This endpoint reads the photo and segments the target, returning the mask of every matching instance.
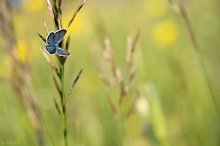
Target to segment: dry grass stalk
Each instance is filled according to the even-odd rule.
[[[178,12],[185,22],[187,29],[188,29],[189,37],[195,52],[199,61],[200,65],[200,67],[204,75],[204,78],[210,93],[211,98],[214,105],[219,118],[220,118],[220,112],[219,105],[217,104],[218,102],[215,96],[214,89],[213,89],[211,80],[209,76],[208,71],[205,64],[205,60],[203,59],[203,55],[197,41],[195,32],[191,21],[188,13],[186,9],[186,0],[179,0],[175,1],[173,0],[168,0],[168,2],[171,7],[174,11]]]
[[[131,87],[132,82],[136,75],[137,67],[137,65],[135,64],[133,59],[134,53],[136,46],[140,33],[138,30],[134,38],[129,38],[127,43],[126,54],[126,58],[124,62],[128,69],[128,71],[122,75],[122,70],[118,67],[114,57],[113,50],[111,46],[111,43],[109,39],[104,39],[104,44],[105,48],[103,52],[103,58],[105,61],[107,65],[101,65],[102,61],[98,60],[97,59],[97,63],[100,68],[100,70],[104,71],[103,66],[107,66],[109,71],[111,75],[109,76],[105,76],[102,72],[100,76],[100,77],[104,84],[109,88],[111,93],[107,96],[109,104],[116,122],[118,122],[120,128],[121,138],[121,143],[119,144],[123,145],[124,125],[125,120],[130,117],[130,116],[133,112],[134,107],[136,99],[139,97],[138,90],[137,86]],[[93,48],[93,49],[95,57],[100,59],[99,55],[100,53],[98,47]],[[117,96],[115,99],[115,93],[114,95],[113,91],[118,91]],[[130,104],[127,104],[128,100],[132,100]],[[127,109],[123,110],[124,106]]]
[[[140,30],[138,30],[133,40],[131,37],[128,38],[127,47],[126,63],[129,65],[133,65],[131,64],[132,62],[132,57],[133,55],[132,54],[134,53],[136,46],[138,40],[140,35]]]
[[[103,53],[104,58],[108,64],[111,72],[114,77],[117,78],[116,67],[115,61],[113,55],[111,44],[109,39],[105,39],[104,43],[105,45],[105,51]]]
[[[5,49],[9,56],[10,56],[12,73],[10,79],[8,80],[12,88],[21,98],[21,100],[25,107],[29,118],[34,128],[37,140],[39,146],[43,146],[45,145],[42,127],[40,112],[39,108],[38,108],[36,100],[31,90],[31,81],[30,76],[29,65],[27,61],[25,62],[21,61],[18,57],[16,49],[17,41],[17,39],[15,35],[13,18],[9,1],[5,0],[1,1],[0,12],[0,24],[1,32],[5,39],[6,39],[7,45]]]
[[[115,120],[121,123],[124,118],[127,119],[131,114],[133,110],[134,104],[137,97],[136,91],[137,93],[138,91],[137,86],[132,89],[128,87],[132,84],[132,81],[135,77],[137,69],[137,65],[133,62],[133,57],[138,38],[139,38],[140,32],[141,31],[138,31],[135,36],[134,38],[129,38],[128,42],[127,43],[126,56],[125,65],[127,65],[128,70],[129,71],[125,73],[128,78],[128,79],[123,76],[122,73],[121,69],[117,66],[114,56],[112,46],[111,48],[111,43],[109,39],[105,39],[104,42],[105,48],[103,52],[103,58],[105,61],[107,65],[100,64],[103,62],[97,59],[97,63],[100,68],[100,70],[104,70],[100,67],[107,66],[109,71],[111,74],[111,76],[105,76],[102,71],[100,77],[100,78],[103,82],[110,90],[111,91],[119,91],[116,99],[116,101],[114,96],[111,92],[107,97],[108,97],[108,101],[115,118]],[[123,104],[126,104],[128,98],[132,99],[131,104],[123,114],[121,111],[121,107],[122,109]],[[100,55],[100,52],[97,46],[93,49],[95,57],[100,59],[100,57],[96,57]],[[131,93],[136,93],[134,94],[130,96]]]
[[[105,85],[111,89],[113,89],[113,83],[104,76],[101,74],[100,73],[99,77]]]

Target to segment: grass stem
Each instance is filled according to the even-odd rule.
[[[68,134],[67,129],[67,116],[65,102],[66,95],[65,94],[64,78],[64,64],[62,63],[62,59],[64,58],[60,57],[60,74],[61,90],[61,97],[62,111],[63,127],[64,144],[66,146],[68,146],[68,143],[67,132]]]
[[[210,95],[219,119],[220,119],[220,112],[214,92],[211,81],[209,77],[208,72],[205,65],[205,62],[202,56],[201,50],[197,42],[194,30],[193,29],[192,24],[190,20],[189,16],[185,8],[184,1],[182,2],[180,2],[179,5],[180,14],[185,22],[187,27],[190,39],[191,42],[200,65],[200,67],[203,73],[205,82],[210,93]]]

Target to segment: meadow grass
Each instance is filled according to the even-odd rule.
[[[122,146],[124,145],[124,138],[125,134],[124,130],[125,122],[130,116],[134,112],[134,108],[136,101],[139,97],[140,95],[139,91],[138,86],[133,83],[136,75],[137,69],[137,64],[135,63],[133,58],[136,46],[140,33],[139,29],[134,37],[135,38],[129,37],[128,37],[127,41],[127,45],[124,53],[125,55],[124,66],[126,66],[126,72],[122,74],[122,69],[117,65],[110,40],[107,37],[104,41],[104,45],[105,47],[103,52],[101,53],[100,49],[98,47],[94,47],[93,49],[93,53],[100,70],[100,78],[103,82],[109,89],[109,92],[107,96],[108,102],[113,115],[113,117],[118,126],[120,133],[120,141],[119,145]],[[100,62],[100,59],[98,54],[102,54],[103,56],[103,61]],[[106,70],[111,73],[110,74],[106,74]],[[105,61],[105,63],[102,62]]]
[[[87,1],[86,9],[78,13],[83,3],[75,11],[71,11],[79,1],[38,1],[26,0],[17,5],[13,3],[11,11],[13,15],[14,30],[4,23],[0,30],[10,28],[10,34],[16,34],[15,54],[19,55],[19,60],[26,61],[23,54],[28,54],[28,66],[27,73],[7,68],[21,68],[15,63],[11,64],[11,58],[6,51],[0,50],[0,75],[1,79],[0,90],[0,145],[36,145],[37,140],[35,129],[26,114],[28,110],[19,103],[21,101],[15,90],[11,88],[10,78],[17,78],[29,78],[33,79],[28,86],[30,92],[38,101],[37,107],[41,112],[41,123],[44,133],[45,145],[49,146],[66,144],[82,146],[117,146],[121,145],[136,146],[216,146],[220,145],[217,110],[214,105],[214,100],[219,101],[219,48],[220,44],[218,40],[220,19],[218,11],[219,6],[217,1],[186,1],[185,9],[179,4],[172,5],[174,12],[164,0],[117,1],[113,0],[99,0]],[[36,32],[40,32],[40,36],[44,41],[49,32],[62,28],[69,30],[62,43],[62,47],[70,52],[72,56],[61,59],[57,56],[51,56],[38,50],[46,44],[36,37]],[[0,49],[8,46],[6,34],[0,34]],[[127,35],[132,33],[138,27],[141,31],[140,37],[133,36],[126,41]],[[196,35],[197,52],[192,44],[191,28],[185,24],[193,26],[193,35]],[[210,90],[207,83],[211,81],[211,87],[215,94],[214,99],[210,98]],[[100,49],[92,55],[90,50],[94,46]],[[46,2],[51,2],[49,14]],[[205,64],[204,71],[201,64],[202,60]],[[205,70],[208,74],[208,78],[204,76]],[[132,45],[136,49],[132,54]],[[22,87],[22,92],[26,93],[26,89]],[[64,109],[66,114],[66,125],[64,115]],[[53,18],[56,12],[56,23]],[[50,64],[49,69],[45,59]],[[67,130],[67,135],[65,135],[65,125]],[[103,39],[108,37],[103,44]],[[0,8],[3,1],[0,0]],[[62,80],[59,73],[63,75]],[[0,25],[4,22],[0,20]],[[63,106],[63,96],[65,105]]]
[[[61,115],[62,116],[63,128],[64,146],[68,146],[68,132],[67,119],[66,104],[68,96],[70,96],[71,93],[80,76],[82,72],[82,70],[81,69],[72,84],[71,88],[67,91],[65,87],[64,79],[65,75],[65,64],[67,57],[63,56],[56,55],[57,61],[58,62],[57,66],[55,66],[45,52],[44,55],[49,64],[52,68],[55,74],[53,77],[54,84],[59,94],[60,98],[60,103],[59,105],[54,97],[54,103],[57,110]],[[48,8],[49,12],[52,14],[53,18],[54,25],[56,30],[59,30],[63,28],[62,23],[62,0],[47,0]],[[85,0],[83,0],[73,14],[68,24],[68,27],[70,27],[77,14],[83,6],[85,4]],[[60,48],[66,48],[64,49],[68,51],[69,47],[70,37],[69,35],[66,41],[62,40],[60,44],[59,45]],[[46,40],[42,35],[38,34],[41,39],[45,42],[46,42]],[[44,21],[46,30],[49,33],[47,26]]]
[[[30,121],[31,122],[34,129],[37,141],[38,146],[43,146],[45,145],[45,141],[42,126],[41,115],[36,98],[33,94],[32,89],[32,84],[30,74],[30,67],[27,54],[26,55],[24,59],[20,58],[18,54],[18,49],[17,45],[19,40],[20,39],[16,37],[14,25],[16,25],[13,18],[13,13],[12,11],[10,2],[6,0],[1,1],[0,14],[0,21],[1,33],[5,36],[6,46],[4,49],[5,53],[6,52],[10,59],[10,67],[12,71],[12,73],[9,78],[6,79],[12,89],[18,96],[25,108]]]
[[[198,44],[196,35],[191,21],[188,13],[186,7],[187,2],[184,0],[179,0],[176,2],[172,0],[168,0],[168,2],[173,10],[180,14],[180,15],[184,21],[186,25],[189,36],[189,38],[191,42],[194,49],[195,54],[199,62],[200,67],[202,72],[204,76],[204,82],[205,82],[210,93],[211,98],[217,114],[220,120],[220,109],[219,107],[217,98],[214,92],[213,85],[212,87],[212,82],[210,76],[208,72],[209,72],[206,67],[206,63],[204,60],[204,56],[202,52],[201,53],[201,49]]]

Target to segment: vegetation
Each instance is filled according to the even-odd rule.
[[[220,4],[218,0],[209,1],[161,0],[120,0],[69,1],[65,0],[0,0],[0,138],[0,145],[49,146],[162,146],[216,146],[220,145],[219,137],[220,129],[218,125],[220,118],[219,60],[219,37],[220,20],[218,9]],[[68,51],[71,55],[67,57],[49,54],[44,48],[47,36],[50,32],[62,29],[68,30],[59,46]]]

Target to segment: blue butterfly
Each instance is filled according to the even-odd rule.
[[[56,32],[50,32],[46,39],[46,41],[48,45],[44,47],[47,51],[48,52],[51,54],[55,54],[55,53],[60,56],[69,56],[70,54],[70,53],[63,49],[58,46],[59,44],[63,39],[67,31],[66,29],[59,29],[61,30],[57,30]]]

